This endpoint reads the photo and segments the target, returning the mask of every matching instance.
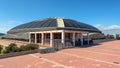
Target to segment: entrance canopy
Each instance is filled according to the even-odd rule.
[[[80,46],[81,44],[81,46],[85,44],[84,43],[83,40],[84,42],[83,34],[84,34],[88,35],[86,36],[87,38],[86,39],[86,43],[89,44],[90,43],[89,32],[82,31],[78,31],[66,30],[53,30],[49,31],[44,31],[34,32],[30,32],[29,38],[29,42],[32,43],[34,43],[39,44],[45,46],[50,46],[50,47],[58,45],[57,46],[67,47],[65,46],[70,47],[76,46],[76,45],[78,41]]]

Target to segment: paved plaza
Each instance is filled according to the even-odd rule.
[[[73,48],[61,50],[53,53],[42,54],[38,53],[24,55],[13,57],[8,58],[0,59],[0,68],[120,68],[120,40],[114,40],[116,41],[112,41],[100,43],[100,44],[95,46],[83,48]]]

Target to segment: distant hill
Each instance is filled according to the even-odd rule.
[[[0,37],[2,35],[6,35],[4,33],[0,33]]]

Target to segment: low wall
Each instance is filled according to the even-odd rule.
[[[49,53],[57,51],[63,49],[63,48],[56,48],[52,47],[50,48],[42,48],[29,51],[24,51],[11,53],[0,55],[0,59],[12,57],[23,55],[35,53],[39,53],[37,52],[44,54],[45,53]],[[67,48],[68,48],[68,47],[67,46]],[[64,49],[65,49],[66,48],[64,48]]]
[[[11,57],[23,55],[35,53],[39,52],[38,51],[38,49],[34,49],[36,50],[27,51],[17,52],[11,53],[0,55],[0,59]]]
[[[104,42],[112,41],[116,39],[100,39],[98,40],[93,40],[94,44],[98,44]]]

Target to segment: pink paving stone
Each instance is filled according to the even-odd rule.
[[[99,45],[91,47],[85,48],[76,48],[66,49],[53,53],[43,54],[37,53],[31,54],[33,55],[38,57],[39,58],[34,57],[29,54],[27,55],[23,55],[9,58],[1,59],[0,60],[0,68],[63,68],[65,67],[58,65],[60,64],[68,67],[69,68],[120,68],[120,40],[116,40],[114,41],[106,42],[102,43]],[[56,63],[52,63],[44,60],[42,58],[49,60],[53,62],[54,62]],[[113,54],[114,55],[109,55],[109,54]],[[90,59],[86,59],[86,57],[88,58]],[[79,57],[83,56],[82,57],[82,58]],[[105,54],[100,54],[103,53]],[[104,62],[99,62],[102,61]],[[109,63],[104,63],[107,62]],[[68,55],[69,54],[71,55]],[[99,60],[101,61],[98,61]]]
[[[80,50],[85,50],[95,52],[105,53],[110,54],[116,55],[120,55],[120,51],[111,50],[109,49],[98,48],[94,48],[90,47],[92,48],[87,49],[89,48],[83,49]]]
[[[41,57],[44,57],[48,59],[50,59],[56,62],[67,65],[68,66],[72,66],[76,68],[79,68],[79,66],[82,67],[80,66],[87,68],[88,67],[93,68],[97,68],[95,67],[100,68],[106,67],[107,68],[111,68],[111,65],[113,68],[113,66],[117,68],[119,68],[119,66],[117,66],[113,65],[100,62],[86,59],[82,58],[79,58],[66,55],[58,54],[52,53],[50,54],[48,55],[50,56],[46,55],[46,54]],[[39,54],[35,54],[38,56],[39,56]],[[59,61],[59,60],[63,60],[64,61]],[[101,66],[96,65],[98,64]],[[71,60],[72,62],[73,63],[70,62]]]

